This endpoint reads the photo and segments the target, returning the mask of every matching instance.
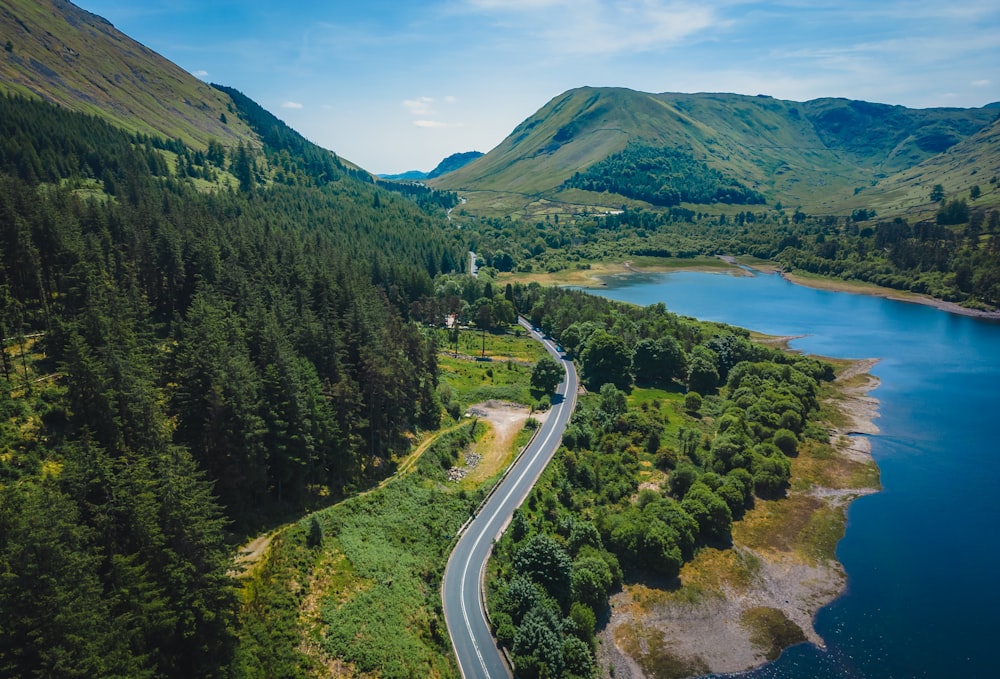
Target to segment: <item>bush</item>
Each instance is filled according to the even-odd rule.
[[[780,429],[773,435],[773,442],[778,449],[787,456],[794,456],[797,452],[798,439],[794,432],[787,429]]]
[[[695,391],[691,391],[686,394],[684,401],[685,410],[691,413],[696,413],[701,410],[703,400],[700,394]]]

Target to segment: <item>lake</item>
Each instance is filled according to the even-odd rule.
[[[816,629],[828,645],[825,651],[810,645],[794,646],[769,666],[739,676],[753,678],[998,676],[997,635],[1000,606],[1000,542],[997,538],[1000,519],[1000,323],[947,313],[925,306],[874,297],[818,290],[792,284],[773,273],[748,277],[696,272],[667,274],[635,274],[606,278],[608,286],[590,292],[644,306],[662,301],[674,313],[733,324],[772,335],[805,337],[791,342],[794,349],[838,358],[881,358],[872,372],[882,380],[872,395],[880,399],[879,435],[871,437],[874,457],[881,470],[882,492],[856,500],[849,508],[847,531],[836,551],[848,574],[847,592],[816,615]]]

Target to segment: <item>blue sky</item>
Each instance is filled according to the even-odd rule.
[[[121,30],[201,78],[240,89],[311,140],[377,173],[432,168],[448,154],[471,150],[490,151],[520,122],[560,93],[577,86],[621,86],[649,92],[738,92],[802,101],[827,95],[915,107],[978,106],[1000,100],[1000,3],[995,0],[784,0],[768,2],[733,0],[329,0],[76,0],[78,5],[109,20]]]

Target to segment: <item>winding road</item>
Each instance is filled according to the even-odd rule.
[[[486,619],[482,591],[483,574],[494,541],[507,525],[515,509],[521,504],[560,444],[563,432],[575,407],[578,382],[575,369],[571,361],[563,358],[552,341],[541,337],[523,318],[518,322],[564,366],[566,373],[556,392],[562,399],[554,398],[551,414],[524,452],[515,462],[462,534],[449,559],[442,583],[442,593],[445,618],[463,679],[493,678],[500,679],[511,677],[511,673],[492,635]]]

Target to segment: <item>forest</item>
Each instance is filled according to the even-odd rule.
[[[391,458],[409,445],[407,432],[439,424],[437,341],[409,319],[410,303],[433,292],[432,276],[462,263],[466,246],[447,231],[444,217],[356,177],[333,156],[302,155],[280,134],[265,139],[282,146],[192,149],[179,142],[128,134],[97,119],[31,100],[0,98],[0,331],[2,335],[0,496],[0,676],[236,676],[237,590],[228,574],[234,539],[371,485],[392,472]]]
[[[758,498],[782,498],[788,485],[791,459],[806,438],[825,443],[829,433],[817,424],[819,384],[834,377],[830,365],[749,341],[744,330],[686,319],[667,312],[661,303],[642,309],[568,290],[514,286],[515,303],[577,358],[587,391],[563,436],[562,447],[498,544],[491,567],[488,590],[491,617],[497,639],[511,651],[518,677],[590,677],[595,672],[595,624],[606,616],[609,595],[620,588],[623,580],[672,579],[701,546],[725,547],[731,543],[731,527]]]
[[[762,204],[765,198],[759,193],[742,185],[736,180],[696,159],[689,152],[667,147],[655,147],[632,141],[625,149],[594,164],[582,172],[577,172],[564,183],[564,187],[599,192],[608,192],[647,202],[656,206],[667,207],[679,205],[683,202],[706,204],[719,203],[742,204]]]

